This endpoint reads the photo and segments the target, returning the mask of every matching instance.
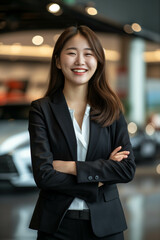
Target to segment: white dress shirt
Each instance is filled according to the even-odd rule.
[[[87,104],[84,116],[83,118],[82,127],[80,128],[74,116],[74,110],[73,110],[69,108],[70,113],[72,120],[77,142],[77,161],[85,161],[88,147],[89,137],[89,118],[90,106]],[[77,198],[75,198],[71,204],[69,208],[69,210],[79,210],[88,209],[88,207],[84,200]]]

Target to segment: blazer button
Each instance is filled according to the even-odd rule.
[[[88,180],[92,181],[91,180],[94,178],[92,176],[88,176]]]
[[[98,180],[99,178],[99,176],[97,174],[95,177],[95,180]]]

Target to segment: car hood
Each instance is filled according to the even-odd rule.
[[[1,119],[0,124],[0,154],[4,154],[8,152],[12,151],[19,146],[25,143],[25,142],[29,142],[28,128],[28,124],[26,120],[14,120],[10,121],[4,120],[2,121]]]

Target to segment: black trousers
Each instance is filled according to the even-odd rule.
[[[92,230],[91,224],[90,220],[72,219],[70,219],[66,217],[65,216],[62,222],[58,231],[53,235],[39,231],[38,230],[38,235],[37,240],[124,240],[123,233],[123,232],[105,237],[100,238],[95,236]]]

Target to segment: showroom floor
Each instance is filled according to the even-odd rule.
[[[137,167],[137,170],[135,178],[131,183],[125,184],[119,184],[120,195],[127,220],[128,224],[128,229],[125,233],[125,240],[160,240],[160,176],[156,172],[154,167],[141,168]],[[1,190],[0,199],[0,240],[36,240],[36,232],[28,228],[28,227],[38,194],[38,190],[34,189],[13,190],[13,189],[6,187]]]

